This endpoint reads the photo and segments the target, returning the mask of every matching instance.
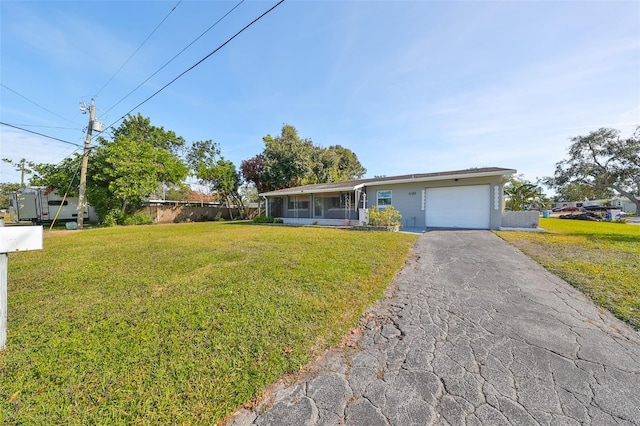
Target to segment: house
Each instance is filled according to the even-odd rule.
[[[403,228],[444,228],[499,229],[501,225],[503,206],[503,180],[517,171],[513,169],[488,167],[453,171],[384,177],[309,185],[271,191],[260,194],[265,200],[267,215],[283,219],[284,223],[302,224],[341,225],[347,221],[351,224],[364,221],[368,207],[377,206],[381,208],[392,206],[401,213]]]

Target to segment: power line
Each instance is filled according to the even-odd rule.
[[[224,15],[214,23],[196,38],[161,67],[146,79],[127,94],[115,104],[102,114],[100,118],[101,118],[118,105],[136,91],[168,65],[197,41],[224,19],[230,14],[246,0],[242,0],[238,3]]]
[[[42,106],[23,95],[5,85],[6,84],[0,83],[0,85],[10,91],[29,102],[46,111],[66,121],[68,120],[64,117]]]
[[[64,127],[60,126],[51,126],[37,125],[29,124],[13,123],[14,126],[37,127],[40,128],[65,129],[63,130],[84,130],[81,128]]]
[[[82,145],[81,145],[64,140],[50,136],[40,133],[26,129],[13,125],[4,122],[0,122],[0,125],[2,125],[10,127],[30,133],[54,140],[71,145],[77,146],[78,147],[82,147]]]
[[[110,128],[118,122],[126,117],[127,115],[147,102],[176,81],[184,75],[198,66],[203,62],[216,53],[243,32],[265,16],[285,1],[286,0],[280,0],[280,1],[256,18],[232,36],[219,46],[197,62],[162,87],[150,96],[134,107],[121,117],[105,129],[105,131]]]
[[[98,97],[98,96],[102,91],[115,77],[127,64],[136,54],[150,38],[167,19],[170,15],[180,4],[183,0],[179,0],[178,2],[169,12],[147,37],[130,56],[122,65],[111,77],[99,90],[94,97]]]

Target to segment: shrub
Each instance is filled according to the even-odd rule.
[[[261,216],[257,216],[252,219],[253,223],[274,223],[275,219],[271,216],[259,215]]]
[[[274,218],[273,223],[279,224],[283,224],[284,223],[282,218]]]
[[[392,226],[401,225],[402,216],[399,211],[398,211],[391,206],[382,209],[377,206],[369,207],[368,217],[369,225],[376,226]]]
[[[105,216],[101,223],[105,226],[110,227],[118,225],[122,225],[126,226],[131,225],[136,225],[151,224],[152,221],[148,214],[143,212],[139,212],[132,214],[124,214],[119,210],[115,209],[109,211]]]

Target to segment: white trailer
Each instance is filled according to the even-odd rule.
[[[9,218],[11,222],[30,221],[35,224],[45,223],[54,221],[68,222],[77,220],[77,215],[78,197],[67,197],[65,198],[56,191],[45,187],[26,187],[10,194]],[[84,221],[90,221],[96,216],[89,214],[92,209],[88,206],[84,213]]]

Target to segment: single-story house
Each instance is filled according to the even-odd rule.
[[[514,169],[488,167],[444,172],[378,177],[374,178],[300,186],[267,192],[260,194],[266,201],[266,215],[282,218],[284,223],[332,225],[354,224],[365,221],[368,208],[374,206],[382,208],[392,206],[402,214],[402,228],[443,228],[500,229],[503,209],[503,183],[506,177],[516,173]]]

